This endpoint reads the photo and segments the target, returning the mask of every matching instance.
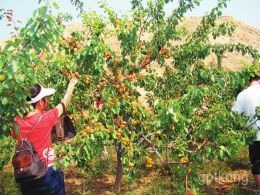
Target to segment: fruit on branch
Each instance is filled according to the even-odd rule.
[[[125,76],[126,80],[131,81],[132,81],[136,78],[136,74],[134,72],[133,74],[129,74]]]
[[[74,74],[78,79],[79,77],[79,79],[83,77],[77,72],[75,72]]]
[[[96,86],[97,89],[100,89],[101,87],[100,83],[99,85],[98,83]]]
[[[129,140],[129,138],[128,137],[124,137],[123,139],[122,137],[122,143],[125,145],[129,146],[130,145]]]
[[[131,152],[130,155],[131,158],[135,157],[134,156],[134,152]]]
[[[137,120],[133,120],[133,125],[139,125],[140,123],[140,121],[136,119]]]
[[[96,108],[99,109],[101,108],[104,103],[103,99],[101,98],[99,98],[96,104]]]
[[[67,38],[66,41],[68,43],[74,43],[75,41],[75,39],[70,37],[71,38]]]
[[[208,110],[206,103],[204,102],[201,106],[201,108],[200,106],[201,111],[205,111]]]
[[[190,144],[190,148],[193,149],[195,148],[197,143],[196,142],[195,140],[192,140]]]
[[[146,156],[145,159],[145,163],[147,168],[151,168],[153,165],[154,164],[152,159],[150,157]]]
[[[120,61],[119,58],[115,57],[115,59],[114,57],[112,61],[115,63],[118,63]]]
[[[125,83],[121,83],[121,88],[125,89],[126,85]]]
[[[188,157],[184,157],[182,158],[181,158],[180,162],[183,163],[187,163],[188,161]]]
[[[86,137],[87,136],[87,132],[84,131],[81,133],[82,137]]]
[[[61,19],[57,19],[57,21],[56,21],[58,25],[61,25],[62,24],[62,20]]]
[[[106,60],[110,60],[111,59],[111,55],[109,54],[105,54],[104,56]]]
[[[151,61],[151,52],[148,52],[145,57],[140,66],[143,68],[145,68]]]
[[[92,133],[91,127],[90,126],[86,126],[85,130],[86,130],[87,133]]]
[[[105,78],[102,78],[102,80],[104,84],[104,85],[109,83],[109,80]]]
[[[115,26],[118,26],[120,23],[120,19],[116,19],[114,22]]]
[[[0,74],[0,81],[4,81],[5,80],[5,76],[2,74]]]
[[[97,121],[97,119],[96,118],[92,118],[90,121],[90,122],[91,125],[95,125]]]
[[[187,195],[194,195],[194,192],[192,190],[188,190]]]
[[[80,49],[83,47],[78,43],[75,45],[75,48]]]
[[[143,42],[139,42],[138,44],[138,48],[142,50],[145,48],[143,44],[141,43]]]
[[[129,92],[124,92],[126,93],[122,94],[122,98],[125,99],[129,97]]]
[[[86,81],[85,79],[86,84],[91,84],[92,82],[91,76],[87,75],[85,75],[85,77]]]
[[[123,76],[121,72],[119,72],[117,76],[117,80],[121,81],[123,78]]]
[[[135,167],[134,166],[134,163],[132,163],[130,162],[128,166],[131,168]]]

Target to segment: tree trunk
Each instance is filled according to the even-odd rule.
[[[121,183],[123,171],[122,168],[123,168],[122,166],[122,162],[121,158],[122,156],[122,152],[121,143],[117,142],[116,142],[115,146],[117,155],[117,172],[115,181],[114,185],[114,189],[115,189],[117,195],[120,194],[121,188]]]

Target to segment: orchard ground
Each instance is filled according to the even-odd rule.
[[[225,194],[223,193],[232,194],[249,194],[253,192],[253,179],[248,162],[249,162],[247,154],[247,146],[243,146],[240,153],[224,162],[217,161],[211,162],[207,162],[206,164],[199,168],[200,171],[197,178],[201,180],[201,186],[204,190],[206,194]],[[113,150],[109,148],[109,155],[108,159],[102,159],[101,157],[97,156],[88,164],[96,170],[92,174],[86,173],[82,170],[73,166],[71,166],[63,170],[65,178],[66,191],[68,195],[93,194],[107,195],[111,194],[115,194],[113,188],[115,178],[116,154],[113,154]],[[171,177],[176,177],[176,175],[171,175],[170,170],[166,167],[162,167],[158,162],[158,166],[151,169],[147,169],[139,170],[137,180],[131,184],[126,184],[123,179],[122,188],[122,194],[134,194],[139,195],[144,194],[174,194],[175,190],[178,186],[171,181]],[[0,173],[0,194],[6,195],[9,194],[19,194],[18,188],[14,181],[13,174],[13,168],[9,164]],[[183,181],[183,185],[185,185],[185,181]]]

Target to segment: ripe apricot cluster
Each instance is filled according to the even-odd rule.
[[[167,48],[163,47],[159,52],[160,55],[165,59],[169,59],[171,55],[170,52],[171,51]]]
[[[70,49],[73,50],[78,50],[82,48],[81,44],[77,43],[75,38],[70,37],[65,40],[67,44],[68,44]]]
[[[81,77],[82,79],[82,75],[81,75],[77,72],[73,72],[69,73],[64,67],[62,70],[62,76],[63,76],[70,79],[74,76],[80,79]]]
[[[122,143],[125,147],[127,151],[131,149],[131,144],[128,137],[123,137],[121,141],[122,141]]]
[[[188,162],[188,157],[186,156],[184,157],[182,157],[180,161],[181,163],[185,163]]]
[[[152,159],[150,157],[146,156],[145,159],[145,163],[147,168],[151,168],[153,165],[154,164]]]
[[[93,81],[90,75],[85,75],[85,83],[87,84],[91,84]]]
[[[122,137],[122,129],[120,127],[117,131],[116,136],[119,141]]]
[[[125,121],[120,117],[118,117],[117,121],[117,125],[118,127],[123,129],[126,128],[126,123],[127,125],[126,121]]]
[[[84,137],[88,135],[86,134],[90,134],[93,133],[97,130],[102,129],[104,129],[104,125],[100,122],[99,121],[98,123],[96,118],[92,118],[91,120],[90,118],[89,125],[87,125],[85,129],[81,132],[81,135]]]

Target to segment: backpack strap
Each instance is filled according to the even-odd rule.
[[[28,132],[24,138],[24,139],[28,138],[28,137],[36,127],[41,119],[42,117],[42,113],[37,120],[34,126],[32,126],[31,130]],[[22,137],[21,136],[21,138],[22,138]]]

